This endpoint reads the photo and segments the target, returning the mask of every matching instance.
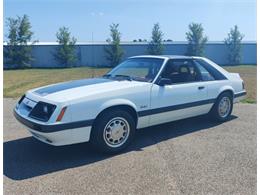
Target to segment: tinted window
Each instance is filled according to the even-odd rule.
[[[211,65],[207,63],[207,62],[202,59],[198,59],[194,60],[195,64],[196,62],[198,63],[202,66],[213,76],[215,80],[223,80],[228,79],[225,76]]]
[[[191,60],[171,60],[167,62],[166,66],[163,71],[161,75],[162,78],[167,78],[171,80],[172,82],[172,84],[179,83],[183,83],[199,81],[200,79],[200,75],[198,70],[194,65]]]
[[[210,74],[208,70],[204,68],[201,64],[195,61],[196,66],[198,69],[200,73],[201,77],[202,80],[205,81],[210,81],[215,80],[213,76]]]

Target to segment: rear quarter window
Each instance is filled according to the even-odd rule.
[[[202,59],[197,59],[195,60],[194,61],[194,62],[199,64],[200,65],[206,70],[214,77],[214,80],[225,80],[227,79],[224,75],[211,65],[207,63],[207,62]]]

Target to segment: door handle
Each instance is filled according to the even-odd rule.
[[[205,86],[199,86],[198,89],[201,90],[205,88]]]

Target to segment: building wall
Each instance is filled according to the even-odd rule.
[[[107,66],[108,62],[106,59],[106,55],[104,51],[104,47],[108,44],[93,43],[95,44],[78,44],[76,47],[76,52],[78,57],[78,61],[74,66]],[[52,44],[38,44],[33,46],[32,53],[34,60],[32,63],[32,67],[62,67],[55,60],[53,56],[57,45]],[[221,65],[228,64],[227,57],[227,48],[223,42],[218,42],[214,43],[207,43],[205,47],[205,57],[206,57]],[[257,64],[256,49],[256,42],[250,43],[242,43],[242,60],[241,64]],[[148,54],[146,53],[147,47],[147,43],[123,43],[122,47],[124,50],[124,59],[131,56]],[[165,43],[164,55],[185,55],[187,47],[187,43],[174,43]]]

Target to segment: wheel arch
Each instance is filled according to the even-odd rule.
[[[230,93],[232,97],[232,102],[234,98],[234,91],[232,87],[230,86],[224,86],[220,88],[217,96],[215,100],[214,101],[213,106],[212,104],[211,108],[209,112],[213,112],[212,111],[214,108],[218,99],[220,96],[222,94],[226,92]]]
[[[225,86],[221,88],[220,88],[219,92],[211,108],[209,112],[213,112],[212,111],[214,108],[218,99],[220,96],[222,94],[226,92],[230,93],[232,97],[232,102],[234,98],[234,91],[232,87],[230,86]]]
[[[95,125],[95,123],[100,116],[105,112],[115,109],[119,109],[124,110],[128,112],[132,115],[134,119],[136,124],[135,124],[137,127],[138,119],[138,115],[136,107],[134,103],[128,100],[122,99],[116,99],[105,102],[102,106],[101,106],[97,115],[95,118],[94,123]]]
[[[224,86],[220,88],[218,95],[216,99],[222,94],[226,92],[230,93],[232,97],[233,100],[234,96],[234,89],[230,86]]]

